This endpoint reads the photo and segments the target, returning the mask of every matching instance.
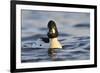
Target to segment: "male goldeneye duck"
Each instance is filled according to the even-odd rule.
[[[42,37],[39,39],[38,39],[35,41],[28,43],[24,43],[22,47],[25,48],[48,48],[55,49],[62,48],[62,46],[58,40],[57,36],[58,38],[58,31],[56,25],[56,23],[55,22],[51,20],[50,22],[49,20],[48,27],[49,31],[47,35],[49,37]],[[48,47],[49,45],[50,42],[50,47]]]
[[[60,45],[60,41],[59,43],[57,36],[58,38],[58,30],[56,26],[56,23],[55,22],[51,20],[51,21],[48,22],[48,27],[49,31],[47,35],[48,35],[48,37],[50,40],[50,48],[57,49],[58,48],[62,48],[61,43]]]

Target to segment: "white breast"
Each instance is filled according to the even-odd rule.
[[[50,40],[50,48],[62,48],[61,44],[60,43],[57,38],[53,38],[51,39]]]

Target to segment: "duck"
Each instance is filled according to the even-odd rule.
[[[58,39],[58,30],[56,24],[53,20],[50,20],[47,25],[47,27],[49,31],[48,33],[47,31],[47,37],[40,37],[40,38],[36,40],[31,42],[27,42],[22,44],[22,47],[26,49],[29,48],[49,48],[50,51],[54,51],[52,50],[55,49],[62,48],[62,46]]]
[[[56,24],[53,20],[50,20],[48,23],[48,27],[49,31],[48,31],[47,35],[50,41],[50,48],[53,49],[57,49],[62,48],[62,46],[60,42],[59,40],[58,42],[58,34],[59,36],[58,30]]]

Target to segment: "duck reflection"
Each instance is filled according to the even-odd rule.
[[[48,53],[50,57],[51,60],[55,61],[56,59],[56,53],[57,53],[53,48],[49,48]]]

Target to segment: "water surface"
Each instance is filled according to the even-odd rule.
[[[26,10],[22,10],[21,14],[22,18],[22,28],[21,45],[21,61],[22,63],[27,62],[38,62],[55,61],[62,61],[67,60],[65,61],[78,60],[89,60],[90,58],[90,14],[88,13],[70,12],[60,12],[48,11],[44,11]],[[53,54],[49,55],[51,54],[47,51],[49,51],[49,47],[50,43],[47,36],[48,28],[47,30],[47,25],[50,20],[52,20],[56,22],[59,33],[59,34],[58,38],[61,43],[63,47],[63,49],[55,49]]]

